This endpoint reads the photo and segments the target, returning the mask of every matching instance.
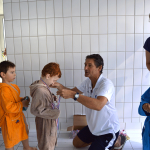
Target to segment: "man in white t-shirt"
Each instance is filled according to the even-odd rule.
[[[116,110],[115,107],[115,91],[113,83],[108,79],[102,76],[103,66],[104,66],[103,59],[99,54],[94,54],[86,56],[84,69],[85,71],[85,77],[88,77],[85,81],[81,83],[81,85],[72,89],[69,89],[65,87],[61,84],[56,82],[52,86],[52,87],[56,87],[58,89],[57,94],[61,96],[66,99],[71,98],[85,106],[85,110],[87,122],[88,125],[81,130],[74,139],[73,141],[73,145],[77,148],[85,147],[89,145],[90,145],[89,150],[111,150],[118,136],[119,132],[119,123]]]

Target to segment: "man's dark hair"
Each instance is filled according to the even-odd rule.
[[[14,68],[15,66],[15,64],[9,61],[2,61],[0,64],[0,73],[3,72],[6,74],[9,68]],[[0,76],[1,78],[1,74]]]
[[[103,69],[104,63],[103,58],[98,54],[90,54],[92,55],[88,55],[87,54],[86,59],[93,59],[94,61],[95,66],[98,67],[102,65],[102,69],[101,69],[100,73],[103,73]]]

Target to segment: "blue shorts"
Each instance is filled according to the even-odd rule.
[[[113,137],[113,134],[110,133],[108,134],[97,136],[93,135],[90,131],[88,126],[84,127],[82,130],[81,129],[77,135],[79,138],[81,140],[86,143],[92,143],[88,150],[105,150],[105,146],[106,148]],[[116,134],[116,138],[112,146],[112,147],[108,148],[110,150],[112,149],[117,139],[119,134],[119,130]]]

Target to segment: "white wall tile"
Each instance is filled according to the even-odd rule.
[[[108,33],[116,33],[116,16],[108,16]]]
[[[139,116],[137,108],[139,107],[139,103],[133,103],[132,113],[132,117],[139,117]]]
[[[117,51],[125,51],[125,34],[117,34]]]
[[[6,38],[6,45],[7,51],[7,55],[12,54],[14,54],[14,45],[13,38]]]
[[[60,111],[64,113],[60,113],[60,117],[62,118],[66,118],[66,104],[65,103],[61,103],[60,106]]]
[[[31,60],[32,66],[32,70],[39,70],[40,69],[39,66],[40,66],[39,63],[39,55],[37,54],[31,54]]]
[[[17,76],[16,77],[17,85],[20,86],[24,86],[24,76],[23,71],[16,71]]]
[[[144,16],[144,33],[150,33],[149,22],[149,16]]]
[[[147,68],[145,69],[143,69],[142,76],[142,85],[149,85],[150,83],[150,74]]]
[[[80,0],[72,0],[72,16],[80,16]]]
[[[116,70],[108,70],[108,79],[110,79],[113,83],[115,87],[116,85]]]
[[[147,68],[146,63],[146,55],[144,50],[143,52],[143,68]]]
[[[40,62],[40,70],[42,70],[44,66],[48,63],[47,60],[47,54],[39,54]]]
[[[108,69],[116,69],[116,52],[109,52],[108,55]],[[112,60],[112,58],[113,58],[113,59]]]
[[[134,86],[133,89],[133,102],[135,102],[139,103],[141,100],[141,86]]]
[[[21,20],[21,32],[22,36],[29,36],[29,21],[27,20]]]
[[[65,70],[65,78],[66,86],[73,86],[73,70]]]
[[[19,54],[22,53],[22,47],[21,42],[21,38],[14,38],[14,42],[15,50],[15,54]]]
[[[72,36],[71,35],[67,35],[65,36],[64,37],[64,51],[67,52],[72,52]]]
[[[64,17],[69,16],[71,16],[71,0],[63,0],[63,15]]]
[[[29,16],[28,11],[29,13],[28,4],[27,2],[20,2],[20,7],[21,19],[28,19]]]
[[[53,17],[54,17],[54,12],[53,1],[46,1],[46,18]]]
[[[107,15],[107,1],[105,0],[99,0],[99,15]]]
[[[98,0],[91,0],[90,3],[90,16],[98,16]]]
[[[123,103],[116,103],[116,107],[117,113],[119,118],[123,118],[123,106],[124,108]]]
[[[56,57],[55,53],[50,53],[52,54],[48,54],[47,58],[48,56],[48,63],[52,62],[56,62]]]
[[[107,78],[108,78],[107,75],[107,73],[108,75],[107,70],[103,70],[103,76]]]
[[[82,48],[82,52],[90,52],[90,35],[82,35],[82,46],[81,44]]]
[[[73,58],[72,53],[65,53],[65,69],[73,69],[73,60],[72,62]]]
[[[38,51],[38,38],[36,37],[30,37],[31,51],[31,53],[38,53],[39,49]]]
[[[55,18],[56,17],[62,17],[62,0],[55,0],[54,3]]]
[[[30,32],[30,36],[37,36],[38,31],[37,24],[37,19],[31,19],[33,20],[29,20]]]
[[[67,115],[68,120],[69,118],[73,118],[74,112],[74,104],[72,103],[66,103],[66,107]]]
[[[20,97],[24,97],[25,95],[25,91],[24,87],[19,87],[20,89]]]
[[[12,20],[12,14],[11,3],[4,3],[3,6],[3,8],[5,20]]]
[[[102,34],[107,34],[107,16],[103,16],[99,17],[99,33]]]
[[[81,70],[74,70],[74,86],[76,86],[76,87],[80,85],[82,81],[81,78]]]
[[[100,47],[100,51],[107,51],[107,35],[100,35],[99,37],[100,43],[99,41],[100,46],[98,47]],[[111,37],[110,36],[110,38],[111,38]]]
[[[78,103],[73,104],[75,105],[75,114],[82,114],[82,104]]]
[[[126,16],[126,33],[134,33],[134,16]]]
[[[142,0],[135,0],[135,15],[144,15],[144,1]]]
[[[90,17],[90,34],[98,34],[98,17]]]
[[[108,62],[107,57],[107,52],[101,52],[99,53],[103,59],[104,63],[104,69],[107,69],[107,60]]]
[[[142,69],[134,69],[134,85],[141,85],[142,81]]]
[[[81,66],[82,63],[81,60],[81,53],[73,53],[73,68],[76,69],[81,69],[82,64]]]
[[[108,34],[108,51],[116,51],[116,34]]]
[[[134,68],[142,68],[142,52],[135,52],[134,57]]]
[[[13,29],[12,21],[5,21],[5,30],[6,28],[5,36],[8,37],[13,37],[13,32],[12,27]]]
[[[14,55],[7,55],[7,59],[15,64],[15,60]]]
[[[63,22],[64,20],[64,32],[65,36],[67,34],[72,34],[72,22],[71,18],[64,18]]]
[[[117,87],[116,90],[116,102],[124,102],[124,87]]]
[[[45,19],[38,19],[38,34],[39,36],[44,35],[46,35],[46,24]]]
[[[135,51],[143,51],[143,35],[141,34],[135,34]]]
[[[39,53],[47,53],[46,39],[46,36],[41,36],[37,39],[39,40]]]
[[[58,36],[54,37],[56,38],[56,52],[64,52],[63,38],[63,36]]]
[[[133,85],[133,70],[129,69],[131,70],[125,70],[125,86],[128,86]]]
[[[87,17],[81,17],[81,33],[84,34],[89,34],[89,29],[90,31],[89,26],[89,18]]]
[[[145,15],[148,15],[150,12],[149,13],[150,1],[149,0],[145,0]]]
[[[25,85],[26,86],[30,86],[32,82],[32,77],[31,79],[32,74],[31,76],[31,71],[24,71]]]
[[[126,15],[134,15],[134,0],[126,0]]]
[[[124,117],[127,118],[131,118],[132,107],[132,103],[124,103]]]
[[[117,15],[125,15],[125,0],[117,0]]]
[[[41,74],[41,72],[39,71],[32,71],[32,78],[33,82],[37,80],[40,80]],[[32,68],[32,70],[33,70],[33,69]]]
[[[37,18],[37,11],[36,6],[36,2],[28,2],[29,10],[29,19]]]
[[[20,14],[19,3],[12,3],[12,13],[13,19],[20,19]]]
[[[14,20],[13,23],[13,29],[14,37],[20,37],[21,35],[21,27],[20,20]]]
[[[44,13],[46,12],[45,9],[46,8],[45,3],[47,2],[43,1],[37,1],[37,12],[38,18],[45,18],[46,14]]]
[[[99,47],[98,40],[99,42],[98,36],[99,35],[91,35],[91,52],[98,52],[99,51]]]
[[[81,25],[80,21],[80,17],[72,17],[73,29],[73,34],[81,34],[81,31],[80,26],[81,26],[80,23]]]
[[[124,72],[126,71],[122,70],[117,70],[117,86],[124,86],[124,75],[125,73]]]
[[[81,36],[79,35],[73,35],[73,52],[81,52]]]
[[[47,35],[54,35],[54,30],[55,32],[54,27],[54,18],[47,18],[46,21],[46,29]]]
[[[31,70],[31,58],[30,54],[23,54],[23,58],[24,70]]]
[[[65,77],[64,70],[61,70],[62,76],[61,74],[61,78],[58,79],[58,82],[65,86]],[[61,98],[61,102],[66,100],[62,99]]]
[[[64,69],[64,53],[56,53],[56,62],[60,65],[60,69]]]
[[[22,55],[15,55],[16,65],[16,70],[24,70],[23,65],[22,59],[23,59]]]
[[[61,18],[55,18],[55,34],[58,35],[63,35],[63,19]]]
[[[143,16],[135,16],[135,33],[143,33]]]
[[[132,69],[133,67],[134,56],[134,52],[126,52],[126,68],[128,69]]]
[[[134,51],[134,34],[126,34],[126,51]]]
[[[125,102],[132,102],[132,95],[133,87],[131,86],[126,86],[125,89]],[[131,113],[131,112],[130,111],[130,113]]]
[[[125,52],[117,52],[117,69],[124,69],[125,67]]]
[[[3,3],[11,2],[11,0],[5,0]]]
[[[116,0],[108,0],[108,15],[116,15]]]
[[[48,53],[56,52],[55,51],[55,37],[53,36],[47,36],[47,49]]]
[[[81,3],[81,16],[89,16],[89,0],[82,0]]]
[[[117,33],[125,33],[125,16],[117,16]]]

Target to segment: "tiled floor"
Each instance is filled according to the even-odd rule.
[[[77,149],[73,147],[72,143],[72,139],[70,137],[70,132],[60,131],[58,134],[58,140],[57,145],[55,149],[56,150],[77,150]],[[142,138],[140,134],[141,133],[128,133],[128,134],[130,138],[131,139],[127,141],[123,149],[124,150],[142,150],[142,140],[141,140]],[[29,142],[30,146],[34,146],[35,147],[37,146],[37,142],[36,133],[34,132],[30,132],[29,137]],[[0,133],[0,150],[5,150],[5,149],[4,145],[2,136]],[[16,145],[14,150],[23,150],[22,144],[21,142],[17,145]],[[81,150],[88,150],[88,147],[80,149]]]

